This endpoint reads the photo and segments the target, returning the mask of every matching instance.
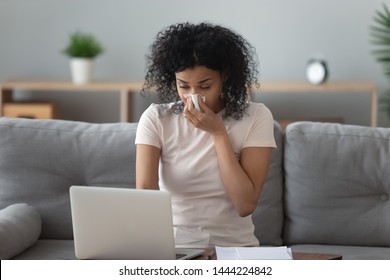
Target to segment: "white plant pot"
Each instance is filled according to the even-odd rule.
[[[92,80],[93,64],[93,60],[89,59],[79,58],[72,58],[70,62],[72,79],[73,83],[79,84],[83,84],[88,83]]]

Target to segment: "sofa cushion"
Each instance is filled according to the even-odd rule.
[[[11,258],[34,244],[39,238],[41,231],[41,219],[39,213],[33,207],[23,203],[17,203],[0,210],[0,259],[2,260]]]
[[[94,124],[81,122],[54,120],[41,120],[0,118],[0,208],[15,203],[24,202],[36,208],[40,213],[42,220],[42,229],[41,238],[54,239],[69,239],[73,238],[69,197],[69,189],[71,185],[90,185],[114,187],[135,187],[135,148],[134,141],[137,124],[131,123]]]
[[[259,240],[261,245],[270,245],[279,246],[283,244],[282,234],[284,218],[283,211],[283,137],[283,133],[279,124],[275,122],[274,129],[274,135],[278,149],[273,150],[267,178],[262,191],[256,210],[251,216],[255,226],[255,235]]]
[[[384,128],[374,128],[351,125],[302,122],[289,125],[286,130],[284,162],[285,166],[285,209],[286,217],[284,233],[284,237],[287,244],[293,244],[302,243],[365,246],[390,246],[390,221],[389,217],[390,209],[390,129]]]
[[[13,258],[15,260],[77,260],[75,253],[74,240],[58,240],[40,239],[31,247],[27,249]]]

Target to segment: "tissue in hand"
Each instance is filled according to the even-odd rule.
[[[198,96],[200,96],[202,101],[205,102],[206,99],[205,96],[199,94],[193,93],[195,94],[186,94],[185,96],[186,98],[191,97],[194,104],[195,109],[199,111],[201,111],[198,100]]]

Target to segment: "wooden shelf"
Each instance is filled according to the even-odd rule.
[[[377,126],[377,117],[378,112],[377,103],[378,96],[376,84],[371,81],[349,81],[345,82],[331,82],[318,85],[310,84],[306,82],[277,82],[261,83],[259,91],[263,93],[309,93],[318,92],[326,94],[327,93],[349,93],[347,94],[365,93],[370,95],[370,124],[373,128]]]
[[[115,92],[119,92],[120,96],[120,111],[119,120],[122,122],[132,122],[132,96],[134,93],[142,88],[142,83],[120,82],[110,82],[98,81],[85,84],[75,84],[69,81],[38,80],[26,79],[11,79],[0,84],[0,116],[3,116],[3,104],[6,102],[12,102],[13,91],[17,90],[40,91],[46,91],[55,93],[63,91],[104,92],[110,93]]]
[[[133,90],[137,90],[142,87],[142,83],[120,82],[111,82],[97,81],[86,84],[75,84],[69,81],[32,80],[18,79],[11,79],[0,84],[3,89],[9,89],[16,90],[14,89],[25,90],[31,90],[54,91],[110,91]]]
[[[132,95],[142,89],[142,82],[117,82],[97,81],[86,84],[80,85],[75,84],[69,81],[65,81],[22,79],[11,79],[0,84],[0,117],[3,113],[2,104],[6,102],[12,102],[13,91],[18,90],[41,91],[49,91],[53,93],[63,91],[77,91],[106,92],[110,93],[115,92],[120,92],[120,114],[119,119],[123,122],[128,122],[132,121]],[[313,85],[306,82],[265,82],[260,84],[260,88],[254,88],[255,92],[270,93],[308,93],[312,92],[331,93],[366,93],[370,95],[370,123],[372,127],[377,127],[377,99],[378,97],[376,84],[371,81],[347,81],[345,82],[331,82],[318,85]]]
[[[377,90],[375,83],[370,81],[350,81],[346,82],[337,82],[327,83],[316,85],[310,84],[306,82],[276,82],[260,83],[260,91],[265,92],[283,92],[287,93],[289,92],[293,93],[300,92],[343,92],[347,93],[360,92],[365,92],[370,93]]]

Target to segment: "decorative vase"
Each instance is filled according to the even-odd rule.
[[[79,84],[83,84],[88,83],[92,80],[93,65],[93,61],[92,59],[80,58],[72,58],[70,62],[72,79],[73,83]]]

